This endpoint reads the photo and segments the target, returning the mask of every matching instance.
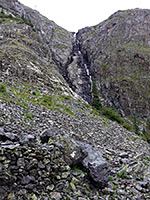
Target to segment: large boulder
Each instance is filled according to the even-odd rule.
[[[101,153],[93,148],[92,145],[81,143],[80,142],[80,146],[83,156],[84,157],[86,157],[82,160],[82,164],[88,171],[89,175],[95,183],[96,182],[102,188],[104,188],[106,186],[109,179],[110,172],[110,168],[108,162],[102,157]]]
[[[40,138],[42,143],[46,143],[53,144],[60,146],[64,149],[64,153],[65,161],[71,166],[75,165],[82,166],[87,172],[92,181],[96,183],[100,188],[104,188],[106,186],[110,176],[110,167],[107,161],[104,159],[99,151],[94,149],[92,145],[79,142],[73,139],[67,134],[63,132],[56,128],[51,128],[42,132]]]
[[[63,149],[64,147],[64,153],[65,161],[70,165],[77,165],[80,160],[82,156],[79,145],[68,135],[57,128],[49,128],[41,133],[40,138],[42,143],[46,143],[53,144],[60,146],[62,146]]]

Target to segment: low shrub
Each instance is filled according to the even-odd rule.
[[[101,110],[101,112],[104,116],[113,121],[117,121],[119,124],[123,124],[125,122],[123,118],[114,110],[111,108],[106,107],[102,107]]]
[[[6,93],[6,86],[4,84],[0,84],[0,93]]]

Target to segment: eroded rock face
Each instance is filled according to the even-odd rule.
[[[1,56],[0,63],[0,81],[4,82],[5,80],[18,81],[24,81],[30,83],[36,83],[48,85],[50,89],[58,90],[69,95],[77,95],[73,92],[64,79],[61,73],[60,73],[68,61],[68,57],[72,51],[72,45],[73,35],[64,29],[55,24],[54,22],[49,20],[43,16],[38,12],[31,9],[23,5],[17,1],[7,1],[1,0],[0,3],[1,7],[0,12],[3,12],[3,18],[1,18],[1,22],[0,37],[1,44],[0,51]]]
[[[64,76],[68,83],[70,87],[86,101],[89,103],[92,103],[92,79],[87,63],[87,61],[81,51],[81,46],[80,42],[78,38],[78,34],[75,33],[74,36],[73,48],[72,52],[69,57],[68,62],[67,66],[66,64],[66,69],[65,76]]]
[[[36,30],[36,31],[40,36],[42,40],[49,49],[53,57],[53,59],[58,66],[59,67],[63,66],[65,65],[72,50],[72,47],[73,35],[69,32],[63,28],[59,26],[54,22],[41,15],[39,12],[21,4],[18,0],[12,0],[14,1],[8,0],[0,0],[0,4],[4,7],[10,10],[12,13],[17,14],[21,17],[24,17],[30,20]]]
[[[90,71],[92,75],[95,79],[99,92],[99,96],[105,99],[104,103],[105,105],[114,106],[116,109],[124,111],[125,115],[132,115],[134,111],[140,116],[148,116],[150,108],[150,98],[149,94],[150,90],[150,71],[149,67],[150,65],[149,61],[150,56],[149,52],[150,46],[150,26],[149,22],[150,18],[150,10],[135,9],[135,10],[118,11],[106,20],[96,26],[83,29],[80,30],[79,33],[81,45],[81,52],[88,58]]]

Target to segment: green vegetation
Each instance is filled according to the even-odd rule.
[[[102,105],[99,98],[98,93],[98,92],[94,78],[92,80],[93,86],[92,84],[93,88],[93,100],[92,105],[95,109],[96,107],[96,110],[101,110],[102,109]]]
[[[118,173],[118,177],[124,179],[126,177],[126,173],[127,167],[125,167]]]
[[[101,114],[103,115],[107,118],[113,121],[115,121],[120,124],[125,128],[130,131],[133,131],[144,140],[150,143],[150,120],[148,117],[146,124],[146,129],[143,129],[142,134],[140,131],[138,124],[139,124],[137,120],[136,113],[133,113],[132,122],[133,120],[133,126],[125,122],[125,121],[113,108],[103,107],[101,103],[98,95],[98,91],[94,79],[92,79],[93,85],[93,99],[92,106],[95,110],[94,111],[96,115]],[[131,137],[127,138],[134,141],[137,138],[130,138]],[[103,123],[105,126],[104,122]]]
[[[150,161],[150,157],[147,157],[146,160],[149,161]]]
[[[102,121],[102,124],[105,126],[109,127],[109,125],[104,121]]]
[[[99,98],[98,93],[98,92],[95,81],[93,80],[95,79],[92,80],[93,84],[93,100],[92,105],[95,110],[96,108],[96,111],[103,115],[107,118],[113,121],[115,121],[120,124],[125,128],[131,131],[132,131],[132,129],[131,125],[126,123],[124,119],[112,108],[110,108],[102,106],[102,105]]]
[[[4,84],[0,84],[0,93],[4,93],[2,94],[6,93],[6,86]]]
[[[10,14],[8,15],[3,12],[3,9],[0,14],[0,23],[10,20],[17,21],[17,22],[21,19],[19,17],[15,17]],[[5,8],[5,10],[6,10],[6,9]]]
[[[86,172],[82,170],[78,167],[76,166],[72,166],[72,170],[76,171],[85,175],[87,175],[87,172]]]
[[[85,108],[90,108],[90,105],[88,103],[84,103],[83,106]]]
[[[36,116],[34,114],[26,113],[24,113],[24,119],[30,120],[34,118]]]
[[[41,100],[40,104],[46,107],[51,107],[53,105],[52,98],[52,97],[44,94],[41,98]]]
[[[144,160],[141,162],[145,165],[149,165],[148,164],[146,160]]]
[[[144,140],[148,142],[149,144],[150,142],[150,123],[149,118],[147,118],[146,125],[146,130],[144,127],[141,133],[139,127],[139,122],[137,120],[136,113],[134,113],[133,116],[133,125],[135,133],[139,136]]]
[[[117,195],[113,195],[110,197],[114,200],[117,200],[118,198],[118,196]]]
[[[132,141],[136,141],[138,139],[133,137],[127,136],[127,137],[128,139]]]
[[[72,110],[63,103],[67,100],[71,100],[71,97],[69,97],[65,95],[57,95],[59,96],[54,95],[50,96],[51,95],[41,94],[40,92],[36,91],[34,87],[27,85],[27,84],[22,87],[20,84],[19,88],[12,86],[8,86],[7,91],[6,93],[6,86],[8,85],[2,84],[0,86],[0,98],[5,101],[10,103],[11,102],[12,102],[21,106],[22,107],[27,110],[29,107],[30,103],[37,105],[42,106],[48,109],[54,110],[57,112],[58,112],[71,115],[71,116],[76,117],[76,116]],[[34,116],[33,114],[25,113],[24,116],[25,119],[29,120],[35,117]]]
[[[137,121],[136,113],[133,113],[133,122],[134,130],[137,135],[140,135],[139,129]]]
[[[72,116],[75,116],[76,117],[74,113],[67,107],[65,107],[64,110],[65,112]]]
[[[117,190],[117,187],[114,183],[113,185],[113,189],[114,191]]]
[[[35,29],[34,26],[29,18],[28,19],[24,17],[23,13],[21,17],[21,19],[19,15],[15,15],[13,16],[10,14],[8,15],[4,13],[4,10],[8,10],[7,9],[0,5],[0,6],[2,9],[1,13],[0,14],[0,23],[4,22],[2,21],[7,21],[8,19],[11,20],[16,21],[20,24],[26,24],[31,27],[32,27],[32,29],[35,33],[36,31]]]
[[[24,17],[24,14],[22,14],[21,18],[23,23],[27,24],[28,26],[32,27],[32,29],[35,33],[36,31],[35,29],[34,26],[29,18],[28,19]]]

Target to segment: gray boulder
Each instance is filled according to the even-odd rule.
[[[75,165],[79,163],[81,159],[82,156],[79,145],[68,135],[65,133],[61,131],[57,128],[50,128],[46,130],[41,133],[40,138],[43,144],[44,143],[55,144],[55,145],[60,147],[60,145],[63,149],[65,161],[70,165]]]
[[[94,149],[92,145],[87,144],[80,142],[77,141],[73,139],[67,134],[63,132],[56,128],[51,128],[42,132],[40,138],[42,142],[42,143],[46,143],[58,145],[63,147],[64,157],[66,162],[70,165],[76,165],[83,166],[83,167],[87,172],[92,181],[96,183],[100,188],[104,188],[106,186],[110,176],[110,167],[107,161],[104,159],[99,151]]]
[[[104,188],[106,186],[110,176],[110,167],[107,161],[102,157],[101,153],[93,148],[92,145],[81,143],[80,142],[80,146],[83,156],[84,157],[86,157],[82,160],[82,164],[88,171],[89,175],[92,179],[95,182],[102,188]]]

